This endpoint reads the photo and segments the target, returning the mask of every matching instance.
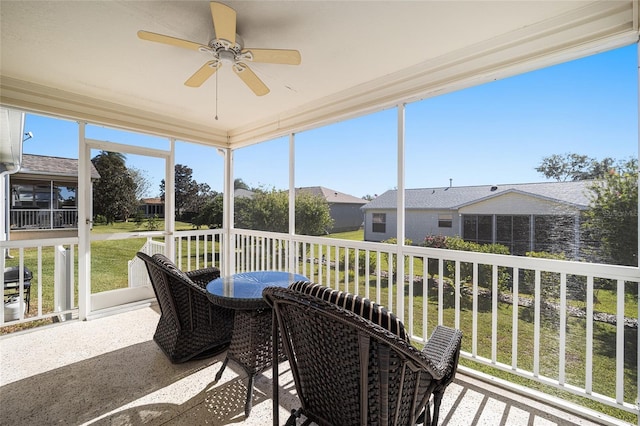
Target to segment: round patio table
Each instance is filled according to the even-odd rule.
[[[271,309],[262,296],[262,290],[267,287],[277,286],[287,288],[292,282],[309,280],[303,275],[279,271],[255,271],[240,273],[218,278],[210,282],[206,287],[209,300],[216,305],[235,310],[235,316],[231,342],[224,361],[215,378],[216,382],[220,379],[228,361],[232,360],[242,367],[249,377],[245,407],[245,417],[249,416],[252,406],[253,381],[255,376],[272,366],[273,356],[273,349],[272,326],[273,322]],[[284,360],[284,353],[278,352],[278,361]]]

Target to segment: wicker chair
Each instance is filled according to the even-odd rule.
[[[177,268],[174,263],[162,254],[156,254],[151,257],[144,253],[138,251],[137,256],[145,261],[148,273],[161,310],[161,316],[153,338],[169,359],[174,363],[180,363],[193,359],[199,359],[218,354],[226,350],[230,342],[234,319],[234,311],[213,305],[207,298],[205,286],[212,280],[220,276],[219,270],[214,267],[185,272]]]
[[[428,407],[430,395],[442,394],[454,376],[460,349],[462,333],[458,330],[438,325],[422,351],[415,348],[400,336],[354,312],[351,306],[360,311],[366,299],[351,295],[346,298],[359,303],[340,306],[299,290],[270,287],[263,291],[263,296],[274,309],[286,354],[290,363],[301,408],[293,412],[286,424],[293,425],[301,414],[319,425],[413,425],[420,422],[432,425]],[[437,423],[439,401],[434,400],[434,419]]]

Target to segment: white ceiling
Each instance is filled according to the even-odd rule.
[[[10,106],[223,146],[240,146],[370,111],[479,83],[635,42],[638,38],[638,0],[559,1],[224,1],[237,11],[237,31],[247,47],[298,49],[302,55],[302,65],[251,64],[252,69],[272,89],[268,96],[256,97],[227,66],[217,73],[217,120],[213,119],[216,113],[216,75],[199,88],[186,87],[183,82],[211,57],[204,53],[141,40],[135,35],[140,29],[206,44],[214,34],[208,1],[0,1],[0,102]]]

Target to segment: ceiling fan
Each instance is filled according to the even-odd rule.
[[[137,34],[140,39],[166,44],[211,54],[214,58],[207,62],[190,77],[185,81],[185,85],[191,87],[199,87],[219,69],[224,63],[231,64],[233,70],[248,87],[258,96],[266,95],[270,90],[248,66],[249,62],[295,65],[299,65],[301,61],[300,53],[296,50],[280,49],[245,48],[241,37],[236,34],[236,11],[229,6],[216,2],[211,2],[210,6],[214,30],[214,38],[206,44],[185,40],[169,36],[141,30]]]

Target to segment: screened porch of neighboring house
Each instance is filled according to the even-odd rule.
[[[78,159],[73,159],[40,155],[23,154],[20,172],[8,176],[9,194],[9,226],[12,231],[36,230],[41,231],[57,229],[77,229],[78,216],[77,201],[77,181]],[[100,178],[96,169],[92,166],[91,175],[91,182]]]
[[[634,49],[633,73],[636,86],[640,17],[639,0],[543,2],[480,1],[474,2],[223,2],[236,10],[225,15],[239,33],[238,52],[246,45],[296,49],[303,55],[301,64],[261,63],[259,52],[230,60],[229,41],[215,40],[216,5],[209,2],[2,2],[0,21],[0,107],[4,110],[65,122],[64,137],[71,138],[78,158],[54,171],[51,166],[66,159],[50,158],[44,168],[22,150],[24,115],[4,126],[0,146],[2,218],[0,267],[18,270],[10,307],[0,312],[0,424],[266,424],[271,422],[271,370],[257,377],[251,416],[242,416],[247,375],[231,365],[217,384],[213,380],[223,356],[173,365],[151,339],[160,315],[155,294],[136,252],[163,253],[185,272],[215,266],[225,275],[249,271],[275,270],[299,273],[320,284],[364,296],[388,308],[402,320],[413,345],[422,347],[438,324],[460,329],[464,333],[458,377],[446,394],[440,424],[640,425],[640,336],[638,332],[640,271],[637,264],[615,264],[446,249],[406,243],[410,207],[407,203],[410,171],[434,182],[450,178],[430,172],[433,164],[455,165],[454,160],[488,147],[513,158],[531,156],[528,134],[541,128],[540,139],[555,131],[544,122],[511,123],[492,116],[482,124],[506,123],[490,130],[483,141],[467,141],[470,153],[443,136],[468,125],[467,121],[448,121],[439,128],[438,111],[460,119],[465,105],[454,96],[525,74],[620,49]],[[221,183],[219,194],[233,194],[239,168],[258,170],[266,187],[282,172],[288,204],[279,230],[239,225],[239,197],[222,196],[221,227],[199,228],[178,220],[183,207],[176,193],[176,170],[183,147],[199,147]],[[298,233],[295,188],[327,184],[306,179],[311,168],[319,176],[339,175],[342,181],[370,179],[387,171],[396,194],[393,207],[365,222],[365,232],[390,232],[390,238],[353,240]],[[163,181],[163,213],[151,227],[94,227],[93,158],[99,151],[150,158]],[[280,367],[280,422],[297,406],[293,379],[285,361]],[[634,129],[633,152],[637,159],[637,85],[626,104],[636,116],[620,113],[619,127]],[[523,116],[561,104],[559,98],[506,105]],[[492,92],[483,92],[467,118],[505,100]],[[470,228],[486,215],[496,219],[500,213],[482,211],[481,201],[466,219]],[[168,34],[161,45],[137,35],[140,30]],[[478,177],[492,168],[520,166],[498,163],[471,165]],[[448,211],[434,222],[445,227],[463,217]],[[437,159],[428,152],[438,144],[450,151]],[[571,117],[564,109],[547,121],[555,124]],[[415,137],[417,129],[434,130],[423,139]],[[583,123],[598,123],[598,114],[584,118]],[[478,240],[496,241],[496,236],[475,235]],[[448,105],[421,103],[447,98]],[[512,140],[496,140],[507,129]],[[528,243],[536,241],[529,221]],[[531,91],[547,84],[544,75]]]

